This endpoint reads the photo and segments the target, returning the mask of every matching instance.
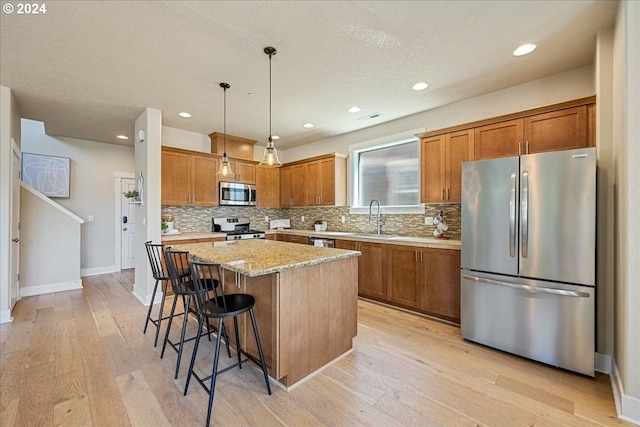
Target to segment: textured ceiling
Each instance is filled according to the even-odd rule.
[[[23,117],[45,122],[47,134],[114,143],[116,134],[128,134],[132,145],[133,123],[146,106],[163,111],[163,125],[205,134],[223,129],[223,93],[218,84],[224,81],[232,85],[227,94],[227,133],[265,142],[269,132],[269,61],[262,48],[273,45],[279,51],[272,59],[273,85],[273,133],[282,136],[275,146],[284,149],[371,126],[446,104],[594,63],[597,31],[614,25],[617,1],[280,1],[47,1],[45,15],[0,14],[0,85],[12,88]],[[514,48],[528,41],[539,45],[533,54],[518,58],[510,55]],[[431,86],[421,93],[410,89],[417,81],[426,81]],[[190,120],[176,116],[182,110],[194,114]],[[380,118],[359,121],[359,117],[380,113]],[[354,114],[346,112],[354,104],[363,110]],[[306,121],[317,125],[309,130],[302,127]]]

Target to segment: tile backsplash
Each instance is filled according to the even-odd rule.
[[[198,232],[211,231],[211,217],[246,217],[250,218],[252,228],[262,230],[267,229],[269,225],[265,220],[265,216],[270,219],[289,218],[293,229],[313,229],[314,220],[322,220],[327,221],[329,231],[337,231],[367,233],[376,233],[375,222],[369,223],[367,214],[349,214],[349,207],[310,207],[288,208],[220,207],[162,206],[162,215],[171,215],[175,217],[174,228],[184,232]],[[381,228],[383,234],[390,234],[419,237],[431,237],[435,227],[424,225],[424,216],[435,216],[442,211],[443,217],[449,228],[445,235],[452,239],[460,240],[461,214],[461,204],[425,204],[425,214],[381,215],[383,224]],[[345,223],[341,222],[341,216],[345,216]],[[304,222],[300,219],[304,216]]]

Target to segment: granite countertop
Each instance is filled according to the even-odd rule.
[[[326,231],[318,231],[298,229],[275,230],[275,232],[282,234],[289,234],[323,238],[373,242],[397,245],[414,246],[430,248],[460,250],[461,248],[461,240],[441,239],[430,237],[418,237],[394,235],[381,235],[352,232]]]
[[[195,243],[180,245],[173,245],[174,249],[188,251],[193,258],[197,260],[219,263],[223,268],[252,277],[333,261],[359,256],[361,252],[347,250],[319,247],[261,239],[247,239],[234,241]]]
[[[219,232],[182,232],[179,234],[161,234],[161,242],[177,242],[183,240],[203,239],[212,238],[226,238],[226,234]]]

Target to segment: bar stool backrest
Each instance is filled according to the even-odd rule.
[[[165,262],[167,266],[168,276],[172,284],[174,293],[181,295],[186,295],[193,294],[194,290],[188,264],[188,256],[189,252],[175,250],[169,247],[164,250],[165,256]]]
[[[226,304],[224,299],[223,286],[219,286],[222,282],[222,267],[218,264],[189,260],[190,271],[198,301],[198,307],[204,307],[207,300],[211,299],[209,293],[213,290],[214,301],[220,306],[226,308]]]
[[[161,244],[153,244],[152,241],[146,241],[145,245],[149,260],[152,271],[153,276],[155,280],[168,280],[168,272],[166,267],[164,263],[164,246]]]

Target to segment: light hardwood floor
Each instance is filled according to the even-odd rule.
[[[457,327],[366,302],[360,301],[358,333],[352,353],[289,393],[272,386],[273,396],[267,395],[261,374],[254,368],[230,371],[219,376],[214,403],[212,425],[229,426],[297,426],[320,425],[343,426],[551,426],[630,425],[617,419],[608,376],[600,374],[591,379],[516,357],[462,340]],[[0,426],[181,426],[202,425],[206,417],[207,395],[194,380],[186,397],[182,393],[192,346],[186,346],[179,379],[173,380],[176,353],[169,348],[160,360],[160,346],[153,348],[153,328],[142,334],[146,310],[131,293],[133,274],[128,272],[83,278],[83,290],[23,298],[13,312],[14,322],[0,325]],[[211,368],[213,343],[203,339],[197,364],[199,372],[208,373]],[[190,322],[190,332],[195,332],[195,322]]]

